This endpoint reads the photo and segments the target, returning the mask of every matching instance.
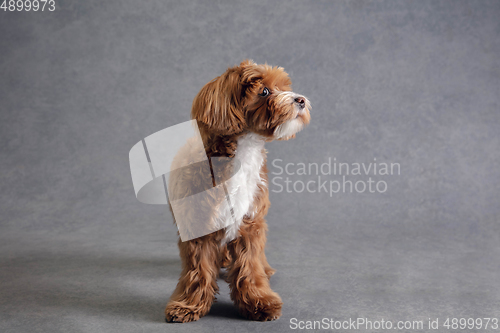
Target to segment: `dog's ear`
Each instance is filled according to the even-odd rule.
[[[241,69],[237,67],[233,67],[228,69],[225,73],[205,85],[194,99],[191,113],[191,117],[204,124],[212,131],[225,135],[229,135],[241,132],[245,126],[245,118],[242,109],[241,100],[242,98]]]

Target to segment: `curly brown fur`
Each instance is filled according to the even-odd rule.
[[[239,223],[236,238],[227,240],[228,230],[223,229],[202,237],[183,242],[179,239],[178,245],[182,262],[182,272],[177,286],[165,310],[166,320],[170,322],[187,322],[196,320],[208,313],[218,291],[216,280],[221,267],[227,267],[226,279],[230,286],[231,298],[243,316],[252,320],[264,321],[278,319],[281,315],[282,299],[270,288],[269,279],[275,272],[268,263],[264,252],[266,241],[267,226],[265,218],[270,205],[267,184],[266,152],[263,148],[259,153],[263,161],[262,166],[254,171],[260,176],[253,197],[253,201]],[[305,97],[291,92],[291,80],[282,68],[256,64],[247,59],[239,65],[228,69],[224,74],[206,84],[194,99],[191,115],[197,122],[207,156],[211,158],[220,156],[234,158],[238,153],[238,145],[249,133],[264,141],[290,139],[309,122],[309,102]],[[202,179],[207,179],[207,171],[192,165],[192,169],[173,180],[183,198],[214,184],[204,184]],[[186,215],[196,218],[196,208],[185,205]],[[218,198],[212,198],[205,203],[215,211]],[[197,218],[210,220],[212,216],[201,216]],[[214,178],[228,176],[215,173]],[[229,172],[222,169],[221,173]]]

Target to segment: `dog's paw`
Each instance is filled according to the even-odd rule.
[[[171,322],[184,323],[193,321],[197,321],[202,315],[198,312],[193,309],[193,307],[185,306],[182,305],[178,302],[174,302],[168,304],[165,310],[165,318],[166,322]]]
[[[241,314],[248,319],[256,321],[269,321],[278,319],[281,315],[282,301],[278,294],[274,293],[266,296],[259,297],[252,299],[248,299],[247,302],[238,304],[239,309]]]

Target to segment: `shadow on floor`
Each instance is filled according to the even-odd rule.
[[[224,318],[229,319],[234,319],[246,321],[246,319],[241,316],[238,312],[238,311],[232,302],[222,301],[216,301],[212,306],[212,307],[208,315],[208,316]]]

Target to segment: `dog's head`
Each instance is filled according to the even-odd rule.
[[[291,91],[291,80],[282,67],[272,67],[268,65],[259,65],[250,60],[245,60],[238,66],[230,68],[223,74],[205,85],[194,99],[191,116],[199,122],[208,131],[220,135],[231,135],[249,131],[262,135],[269,140],[276,139],[290,139],[310,121],[310,103],[307,98]]]

